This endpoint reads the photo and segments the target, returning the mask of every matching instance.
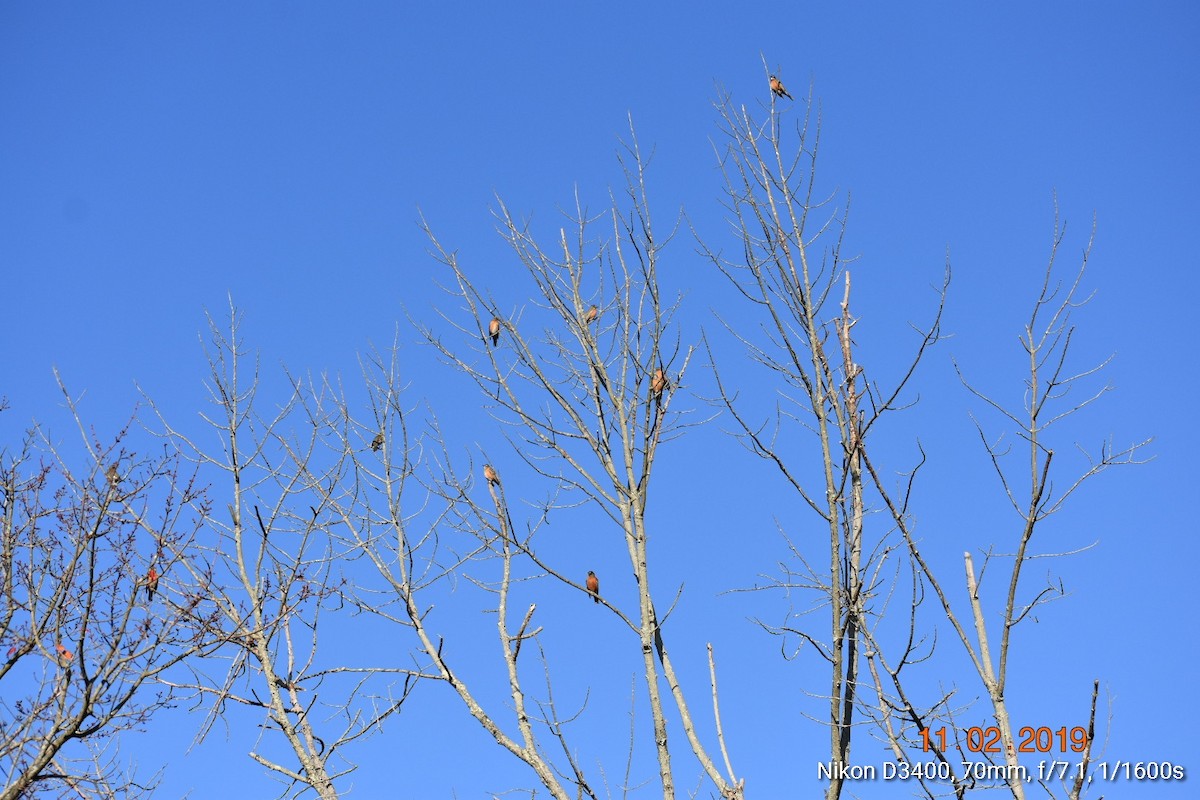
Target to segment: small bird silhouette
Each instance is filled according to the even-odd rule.
[[[146,576],[147,598],[148,600],[152,600],[158,586],[159,576],[155,567],[151,565]]]
[[[115,486],[119,482],[120,477],[118,465],[115,461],[109,467],[106,473],[107,479],[109,483]]]
[[[500,485],[500,480],[496,471],[490,464],[484,464],[484,475],[489,485],[493,484]]]
[[[593,571],[589,571],[587,574],[586,585],[587,590],[593,597],[595,603],[599,604],[599,580]]]
[[[769,78],[770,89],[775,95],[787,97],[789,99],[794,99],[786,90],[781,81],[776,76],[772,75]]]
[[[651,382],[651,389],[655,397],[659,397],[665,389],[670,387],[662,367],[656,369]]]
[[[377,433],[371,443],[370,447],[373,452],[378,452],[383,447],[385,440],[383,432]]]
[[[586,312],[584,319],[586,324],[590,324],[598,318],[599,311],[596,305],[591,305]]]
[[[497,346],[500,335],[501,329],[501,321],[498,317],[494,317],[490,320],[488,331],[492,341],[493,346]]]
[[[60,642],[55,644],[55,648],[59,661],[62,666],[68,666],[75,656]]]

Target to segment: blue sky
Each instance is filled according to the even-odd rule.
[[[503,442],[466,380],[439,368],[406,319],[435,324],[447,301],[418,223],[420,214],[505,308],[525,303],[519,266],[495,232],[496,198],[552,233],[577,192],[597,212],[622,178],[615,157],[632,116],[643,150],[655,152],[648,183],[661,222],[683,209],[698,230],[726,238],[714,149],[717,84],[754,110],[767,101],[762,57],[800,99],[811,86],[822,112],[820,183],[853,198],[846,248],[857,254],[855,306],[864,361],[885,376],[906,346],[907,322],[927,319],[947,256],[955,269],[941,344],[919,375],[921,404],[886,433],[897,470],[910,461],[918,436],[932,457],[917,511],[924,537],[952,570],[962,549],[980,549],[1012,532],[967,412],[995,424],[954,379],[952,357],[980,384],[1019,404],[1023,363],[1016,342],[1050,249],[1055,201],[1068,227],[1062,266],[1074,265],[1095,220],[1096,240],[1085,284],[1096,299],[1079,313],[1081,363],[1116,355],[1105,374],[1116,390],[1075,422],[1061,446],[1154,439],[1151,463],[1100,477],[1049,527],[1065,550],[1098,540],[1098,547],[1049,567],[1071,592],[1020,632],[1011,703],[1025,725],[1081,724],[1092,678],[1112,697],[1108,760],[1169,760],[1200,770],[1191,724],[1200,706],[1181,678],[1196,671],[1196,528],[1184,506],[1194,493],[1196,359],[1190,301],[1197,295],[1195,132],[1200,122],[1200,11],[1188,3],[833,4],[323,4],[7,4],[0,12],[0,266],[5,292],[0,388],[12,407],[0,416],[0,446],[11,446],[33,419],[69,436],[51,369],[56,366],[100,434],[114,434],[144,391],[176,418],[191,419],[204,407],[203,312],[223,315],[232,295],[271,382],[280,368],[357,376],[357,353],[399,337],[412,392],[458,426],[452,446],[465,456],[499,452]],[[786,599],[719,593],[752,584],[784,555],[775,520],[795,535],[806,520],[774,476],[720,432],[721,421],[671,446],[659,466],[660,586],[688,585],[676,618],[675,657],[703,696],[705,641],[716,643],[735,765],[756,797],[783,797],[807,785],[825,732],[802,716],[825,674],[815,662],[786,663],[745,617],[782,618]],[[356,752],[358,796],[476,797],[533,782],[437,687]],[[568,683],[591,687],[596,739],[622,735],[637,647],[607,619],[569,608],[553,643],[580,656]],[[168,761],[163,796],[207,797],[233,779],[256,797],[271,791],[237,734],[182,757],[191,719],[181,714],[126,746],[147,768]],[[685,341],[716,329],[712,309],[736,319],[740,309],[683,232],[667,252],[664,281],[685,293],[680,325]],[[618,552],[594,542],[579,545],[617,592],[628,571]],[[702,410],[712,382],[696,366],[683,401]],[[1139,785],[1140,797],[1183,798],[1186,785]],[[596,745],[588,752],[618,777],[622,751]],[[948,663],[943,679],[973,696],[979,685]],[[867,764],[887,758],[866,741],[855,754]]]

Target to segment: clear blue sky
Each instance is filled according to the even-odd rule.
[[[699,229],[724,237],[714,153],[716,83],[753,108],[767,100],[761,56],[800,98],[811,86],[822,107],[821,179],[854,198],[846,248],[862,257],[856,268],[858,334],[867,359],[896,357],[910,321],[924,320],[948,253],[955,271],[944,331],[952,334],[919,377],[923,405],[889,433],[898,470],[922,440],[932,457],[917,516],[930,548],[955,556],[1011,533],[966,412],[978,409],[954,379],[948,359],[1019,404],[1022,362],[1016,341],[1049,249],[1055,195],[1068,227],[1063,266],[1073,264],[1095,217],[1098,232],[1087,284],[1097,297],[1079,316],[1081,361],[1116,354],[1107,376],[1117,389],[1077,425],[1081,444],[1154,438],[1152,463],[1101,477],[1052,526],[1065,549],[1098,540],[1096,549],[1050,566],[1071,593],[1021,630],[1010,701],[1021,724],[1082,724],[1090,681],[1098,677],[1113,703],[1107,760],[1171,760],[1200,771],[1193,727],[1200,704],[1184,677],[1196,674],[1196,524],[1186,508],[1196,488],[1194,320],[1200,83],[1200,11],[1191,3],[789,3],[275,4],[5,4],[0,11],[0,265],[4,302],[0,389],[13,406],[0,417],[0,445],[12,445],[34,418],[69,436],[50,368],[57,367],[101,435],[114,434],[144,390],[178,418],[193,418],[205,401],[199,339],[205,308],[222,315],[232,293],[266,368],[358,375],[356,354],[401,332],[413,394],[477,426],[455,431],[459,453],[499,452],[501,440],[466,381],[438,370],[405,318],[436,322],[438,269],[416,224],[419,210],[480,283],[516,308],[519,267],[494,232],[495,197],[553,231],[577,188],[595,211],[621,179],[614,156],[632,115],[643,149],[655,149],[649,184],[661,220],[682,206]],[[814,661],[780,662],[776,643],[744,621],[752,613],[776,622],[788,608],[782,597],[717,594],[753,582],[784,556],[774,520],[796,534],[807,521],[769,473],[715,427],[675,444],[659,466],[660,586],[688,585],[671,637],[700,706],[705,692],[704,642],[717,644],[734,765],[755,798],[805,796],[826,734],[802,716],[827,673]],[[497,749],[440,687],[358,749],[357,797],[474,797],[532,783],[532,777]],[[618,781],[635,644],[610,618],[573,606],[556,619],[595,629],[554,639],[579,654],[574,683],[593,687],[590,727],[607,744],[586,750]],[[164,796],[212,797],[228,781],[240,781],[249,797],[271,793],[240,732],[183,756],[193,717],[178,714],[125,745],[147,769],[167,761]],[[684,234],[667,253],[667,281],[688,291],[680,324],[686,341],[713,327],[712,307],[737,308]],[[618,549],[588,541],[584,556],[618,593],[629,572]],[[1184,798],[1188,785],[1114,786],[1109,796]],[[854,753],[865,764],[887,758],[864,739]],[[943,675],[972,698],[979,685],[967,675]],[[689,390],[702,397],[712,386],[698,367]]]

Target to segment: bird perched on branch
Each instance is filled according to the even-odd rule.
[[[378,452],[383,447],[385,440],[383,432],[377,433],[371,443],[370,447],[373,452]]]
[[[484,476],[489,485],[500,485],[500,480],[496,471],[490,464],[484,464]]]
[[[794,99],[786,90],[781,81],[776,76],[772,75],[769,78],[770,88],[773,94],[791,99]]]
[[[594,602],[598,604],[600,602],[599,595],[599,581],[593,570],[587,573],[586,586],[589,593],[593,596]]]
[[[146,577],[147,601],[152,600],[158,587],[159,575],[153,564],[149,569]]]
[[[493,317],[489,323],[488,332],[491,338],[493,346],[497,346],[500,335],[501,329],[501,321],[499,317]]]
[[[661,367],[656,369],[651,382],[651,390],[656,398],[662,395],[663,390],[670,387],[663,369]]]
[[[120,477],[118,465],[115,461],[109,467],[106,473],[107,480],[114,486],[119,482]]]
[[[585,324],[590,324],[598,318],[599,312],[598,307],[593,304],[586,310],[584,318]]]
[[[60,665],[64,666],[68,666],[74,657],[73,653],[66,648],[61,642],[55,644],[55,648]]]

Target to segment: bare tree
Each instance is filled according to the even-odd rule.
[[[974,663],[996,719],[996,758],[984,751],[988,778],[999,778],[1018,797],[1024,797],[1024,782],[1004,698],[1010,630],[1056,590],[1049,586],[1028,597],[1020,589],[1021,571],[1036,524],[1057,511],[1081,483],[1111,465],[1131,462],[1140,445],[1116,452],[1108,445],[1064,493],[1049,492],[1051,451],[1044,442],[1045,430],[1103,394],[1064,409],[1054,405],[1073,385],[1096,374],[1098,368],[1073,375],[1066,366],[1071,334],[1069,315],[1077,305],[1082,268],[1065,292],[1059,293],[1051,264],[1023,340],[1031,368],[1024,419],[976,390],[975,394],[1018,426],[1017,434],[1029,444],[1032,469],[1028,496],[1021,500],[1001,462],[1004,448],[979,431],[1009,499],[1023,519],[1003,610],[1000,645],[990,644],[971,555],[965,556],[972,612],[961,622],[913,534],[910,502],[925,455],[903,473],[899,489],[870,444],[888,413],[903,409],[903,396],[931,346],[938,342],[950,271],[947,265],[930,323],[916,331],[911,357],[888,386],[881,386],[855,358],[849,260],[842,253],[848,208],[816,193],[819,127],[810,97],[794,130],[786,124],[794,107],[773,96],[762,120],[726,96],[716,105],[721,116],[723,146],[718,150],[726,180],[726,206],[737,241],[731,257],[709,246],[704,251],[759,316],[761,336],[751,336],[745,321],[724,326],[779,387],[775,408],[761,419],[717,371],[720,402],[736,422],[739,436],[751,451],[774,465],[828,532],[824,569],[813,557],[815,542],[791,540],[795,565],[786,562],[767,588],[810,590],[815,602],[780,625],[764,625],[774,634],[796,637],[830,665],[827,723],[831,734],[827,798],[840,797],[855,729],[882,740],[927,796],[950,792],[960,797],[983,784],[963,765],[978,758],[978,748],[960,736],[930,737],[936,723],[952,731],[965,708],[955,705],[955,689],[927,699],[904,683],[921,664],[933,663],[936,619],[918,614],[930,589]],[[806,623],[806,616],[823,608],[828,613],[826,633]],[[920,767],[932,756],[938,760],[932,774]],[[867,516],[876,508],[886,509],[887,515]],[[1062,240],[1056,229],[1054,252]],[[1000,557],[990,549],[984,560]]]
[[[231,306],[227,331],[210,318],[209,387],[214,412],[203,419],[218,434],[222,449],[212,453],[160,414],[166,438],[202,470],[223,472],[230,499],[223,509],[197,506],[209,535],[188,553],[178,553],[181,601],[213,651],[208,658],[187,663],[189,678],[173,677],[169,684],[209,710],[196,739],[202,742],[219,720],[228,726],[241,717],[238,709],[263,716],[260,738],[249,755],[285,784],[280,797],[312,792],[323,798],[338,797],[337,783],[357,766],[345,753],[348,745],[375,731],[398,709],[415,684],[413,671],[379,664],[381,653],[370,646],[371,636],[364,630],[361,650],[346,645],[358,609],[346,601],[347,580],[341,571],[349,555],[330,529],[341,522],[333,497],[352,488],[358,477],[348,451],[327,447],[328,431],[341,430],[344,420],[310,413],[319,405],[308,393],[321,391],[321,383],[287,376],[286,397],[267,415],[259,414],[261,377],[241,338],[239,311]],[[337,623],[338,645],[327,645],[321,635]]]
[[[510,736],[498,711],[483,708],[442,654],[441,641],[427,632],[410,580],[395,583],[395,591],[408,602],[408,616],[438,670],[457,691],[472,715],[507,749],[527,763],[554,797],[597,796],[567,743],[568,723],[556,713],[549,690],[551,666],[542,656],[548,691],[531,710],[518,658],[539,635],[533,604],[522,611],[512,608],[514,585],[525,580],[553,579],[599,604],[623,622],[639,650],[663,797],[674,798],[678,786],[667,722],[675,715],[702,774],[722,797],[742,797],[743,782],[735,776],[721,731],[713,679],[714,722],[709,740],[695,718],[670,655],[660,610],[663,599],[653,588],[646,510],[659,449],[689,425],[672,407],[693,351],[680,343],[672,321],[679,303],[664,298],[657,273],[662,249],[669,240],[655,235],[645,181],[645,164],[634,139],[622,161],[627,181],[623,201],[613,197],[610,210],[592,217],[580,203],[553,247],[547,248],[501,203],[497,214],[502,232],[539,298],[523,308],[505,309],[474,283],[456,256],[426,227],[437,259],[450,269],[447,291],[461,305],[444,317],[460,338],[452,342],[431,327],[423,335],[453,367],[472,379],[497,419],[511,430],[512,459],[495,460],[467,475],[450,467],[448,451],[442,450],[436,483],[449,507],[449,525],[475,542],[460,564],[499,563],[489,579],[475,582],[494,596],[516,731]],[[627,608],[607,596],[593,574],[585,578],[577,567],[538,556],[538,535],[551,513],[560,514],[581,503],[562,499],[578,492],[611,523],[608,541],[623,548],[637,585],[637,608]],[[534,517],[521,525],[506,477],[526,471],[553,489]],[[561,745],[562,760],[551,759],[541,742],[546,732]],[[594,229],[604,219],[612,224],[611,239],[598,239]],[[486,480],[487,497],[474,490],[479,477]]]
[[[1076,443],[1080,459],[1065,468],[1075,473],[1056,489],[1054,463],[1059,426],[1111,390],[1108,384],[1096,384],[1109,360],[1077,371],[1071,349],[1075,328],[1071,315],[1090,300],[1081,289],[1093,239],[1086,244],[1079,266],[1066,282],[1059,279],[1055,263],[1066,231],[1056,216],[1053,239],[1041,287],[1019,340],[1028,366],[1024,405],[1014,410],[973,386],[956,363],[960,378],[969,391],[1004,421],[1012,435],[1024,444],[1029,462],[1014,469],[1009,466],[1011,449],[1003,437],[991,438],[977,419],[978,435],[1018,524],[1010,545],[989,546],[977,571],[971,552],[963,553],[969,611],[954,608],[945,586],[922,553],[905,514],[901,513],[882,485],[879,473],[868,463],[873,480],[892,511],[909,550],[972,662],[986,694],[994,724],[981,728],[977,742],[955,736],[950,745],[963,763],[982,758],[980,774],[964,774],[953,785],[957,796],[978,785],[980,775],[1002,781],[1014,798],[1024,799],[1028,774],[1019,759],[1022,752],[1037,752],[1036,729],[1014,727],[1007,703],[1014,696],[1008,666],[1014,629],[1041,606],[1065,594],[1061,582],[1030,588],[1023,575],[1030,561],[1069,555],[1036,549],[1035,537],[1048,518],[1059,513],[1081,485],[1114,466],[1139,463],[1139,455],[1149,440],[1118,449],[1107,440],[1092,454]],[[1063,795],[1075,800],[1082,796],[1094,740],[1097,681],[1093,683],[1088,725],[1062,732],[1059,748],[1079,755],[1081,767],[1063,787]],[[988,612],[981,597],[982,580],[989,564],[1009,564],[1000,608],[998,640],[988,633]],[[916,749],[915,735],[906,738],[889,729],[892,747]],[[1046,796],[1057,796],[1050,784],[1051,775],[1035,775]],[[935,739],[931,746],[940,753],[948,744]],[[1085,394],[1078,400],[1069,398],[1072,392]],[[930,745],[928,732],[921,744]]]
[[[762,421],[717,368],[719,401],[735,421],[737,433],[751,452],[773,464],[825,531],[824,566],[812,557],[815,541],[790,544],[798,565],[782,564],[783,576],[770,580],[770,587],[813,591],[814,603],[780,625],[764,625],[776,635],[797,636],[826,662],[830,671],[826,724],[830,731],[827,798],[839,797],[860,709],[880,704],[875,696],[864,697],[863,656],[877,650],[873,638],[897,592],[920,592],[904,563],[895,560],[899,543],[891,530],[867,528],[870,479],[864,468],[870,436],[889,412],[901,409],[901,395],[930,347],[937,341],[941,310],[950,276],[948,267],[930,325],[918,331],[911,359],[889,387],[870,380],[854,353],[850,261],[842,252],[848,208],[816,195],[819,128],[810,97],[794,130],[787,124],[793,108],[772,91],[769,110],[762,121],[726,95],[718,102],[723,146],[717,149],[726,182],[724,205],[737,241],[732,255],[705,245],[705,253],[756,315],[761,338],[745,334],[752,326],[721,322],[778,388],[776,405]],[[927,645],[916,632],[913,616],[900,621],[910,651],[901,663],[928,655]],[[824,632],[804,624],[802,617],[824,608],[826,623]]]
[[[468,498],[472,481],[460,482],[453,471],[446,439],[431,414],[425,434],[413,430],[414,410],[404,406],[397,344],[384,354],[374,350],[361,361],[368,411],[359,413],[343,391],[324,381],[321,390],[306,392],[301,402],[309,419],[318,420],[324,447],[344,462],[344,469],[306,479],[307,491],[317,497],[342,548],[341,561],[366,556],[380,581],[359,573],[353,585],[341,589],[349,605],[388,624],[387,638],[413,644],[414,649],[402,694],[407,694],[410,679],[427,678],[444,682],[498,743],[530,766],[555,797],[597,796],[567,740],[567,729],[575,716],[560,718],[552,696],[548,661],[537,640],[541,628],[532,626],[535,607],[529,606],[517,631],[512,630],[509,612],[512,591],[528,577],[521,570],[525,558],[503,501],[503,485],[497,470],[489,465],[482,469],[493,501],[506,511],[494,516]],[[488,709],[471,687],[476,659],[455,659],[456,643],[466,637],[460,628],[445,629],[434,607],[450,603],[457,593],[446,589],[464,580],[495,597],[504,669],[511,687],[516,729],[511,735],[498,709]],[[519,667],[521,650],[540,655],[546,682],[546,699],[527,702]],[[562,750],[560,759],[547,754],[533,727],[541,721]],[[503,575],[493,582],[479,577],[475,570],[499,561]],[[418,483],[419,472],[433,471],[425,485]]]
[[[339,520],[349,550],[366,554],[382,583],[359,582],[353,593],[353,603],[409,634],[417,651],[413,656],[412,674],[439,680],[451,688],[471,714],[500,745],[529,765],[554,797],[564,800],[575,795],[597,797],[567,746],[561,723],[544,718],[563,747],[567,773],[542,748],[532,730],[536,713],[527,704],[517,665],[523,645],[536,638],[541,629],[530,627],[536,607],[530,605],[517,632],[510,631],[509,591],[524,578],[514,575],[516,554],[509,516],[489,519],[467,497],[469,487],[438,467],[449,463],[448,450],[434,418],[428,436],[419,436],[410,429],[411,410],[404,408],[396,347],[385,357],[377,352],[365,361],[363,369],[371,409],[369,417],[354,416],[344,398],[326,395],[333,408],[321,412],[338,415],[348,423],[332,436],[355,463],[356,492],[331,492],[327,499]],[[496,710],[489,710],[472,689],[470,672],[475,660],[455,659],[455,641],[464,636],[461,630],[442,631],[434,606],[450,600],[444,588],[464,579],[494,595],[505,669],[510,684],[517,732],[511,735]],[[494,559],[500,559],[504,576],[492,587],[472,574],[475,566]],[[429,484],[432,493],[415,483],[419,466],[435,470],[437,478]],[[503,494],[498,473],[490,466],[484,468],[493,499]],[[411,503],[412,485],[419,491],[420,501]],[[576,791],[568,792],[562,776],[567,776]],[[429,520],[420,519],[426,510],[432,514]],[[361,444],[371,440],[370,452]],[[425,456],[426,447],[438,452]]]
[[[175,600],[176,556],[193,546],[198,529],[187,510],[190,503],[203,503],[204,492],[174,457],[134,452],[126,447],[129,425],[110,442],[103,442],[84,426],[77,404],[58,381],[80,433],[86,458],[75,459],[41,426],[30,431],[17,451],[0,453],[0,639],[7,649],[0,667],[0,796],[3,800],[54,792],[73,797],[147,797],[158,779],[140,778],[116,756],[123,733],[147,728],[156,712],[174,702],[156,681],[164,672],[198,650],[193,622]]]

